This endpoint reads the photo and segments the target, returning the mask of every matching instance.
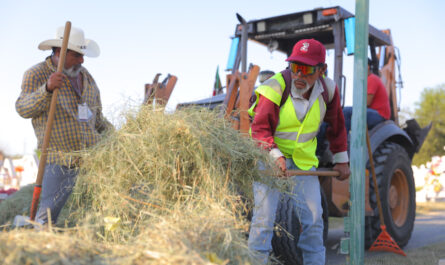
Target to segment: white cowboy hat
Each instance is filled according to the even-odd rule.
[[[78,28],[72,27],[70,33],[68,47],[68,49],[89,57],[99,57],[100,51],[98,44],[94,41],[89,39],[84,39],[84,34],[82,30]],[[40,43],[38,47],[41,50],[48,50],[54,47],[62,47],[62,41],[64,33],[64,27],[60,27],[57,29],[56,38],[47,40]]]

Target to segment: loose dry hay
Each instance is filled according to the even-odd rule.
[[[254,263],[248,250],[246,236],[248,229],[248,223],[245,218],[247,201],[252,197],[251,184],[254,179],[270,182],[268,178],[262,177],[257,169],[258,160],[268,160],[267,155],[250,140],[242,137],[215,113],[205,110],[185,110],[170,114],[143,108],[138,113],[128,114],[126,123],[118,130],[110,134],[91,150],[81,154],[83,164],[74,191],[57,223],[66,227],[58,231],[12,230],[0,233],[0,258],[7,264],[159,264],[245,264]]]

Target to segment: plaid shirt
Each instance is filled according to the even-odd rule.
[[[67,153],[84,149],[97,143],[100,139],[100,133],[113,126],[103,117],[99,90],[94,80],[87,70],[82,67],[81,71],[83,82],[83,91],[81,96],[78,95],[68,79],[65,79],[63,86],[59,89],[55,114],[50,141],[48,148],[48,154],[47,163],[55,163],[68,166],[72,165],[71,158]],[[20,116],[24,118],[32,118],[32,122],[38,142],[38,148],[41,149],[43,143],[44,133],[47,121],[52,94],[46,91],[46,83],[49,77],[52,73],[56,72],[56,68],[52,62],[51,57],[47,57],[45,61],[34,66],[25,72],[22,84],[21,93],[16,102],[16,109]],[[78,105],[84,103],[85,101],[92,113],[92,117],[87,121],[79,121],[78,116]]]

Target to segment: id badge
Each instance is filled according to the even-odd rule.
[[[89,108],[86,103],[85,101],[84,103],[80,104],[78,104],[78,117],[79,121],[86,122],[90,119],[91,119],[92,114]]]

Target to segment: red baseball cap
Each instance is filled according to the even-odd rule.
[[[297,62],[309,65],[314,66],[321,63],[325,63],[326,50],[323,44],[318,41],[314,39],[304,39],[299,41],[294,45],[292,53],[285,61],[293,62]]]

